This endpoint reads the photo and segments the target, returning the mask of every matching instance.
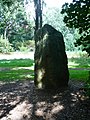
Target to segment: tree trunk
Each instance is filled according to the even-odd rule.
[[[7,37],[7,34],[8,26],[5,28],[4,35],[4,39],[8,38]]]
[[[39,3],[40,13],[39,17],[40,15],[40,22],[39,20],[40,24],[39,22],[40,26],[41,29],[42,25],[42,0],[39,0]]]
[[[34,0],[35,12],[35,34],[37,30],[42,27],[42,0]]]

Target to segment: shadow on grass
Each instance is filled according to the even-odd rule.
[[[1,71],[0,74],[0,81],[7,82],[21,80],[23,80],[32,79],[30,80],[34,79],[34,70],[29,69],[25,69],[24,68],[22,69],[18,69],[18,68],[15,70],[11,70],[13,69],[6,71]]]

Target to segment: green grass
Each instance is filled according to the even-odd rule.
[[[5,70],[0,71],[0,81],[4,81],[7,82],[17,80],[21,80],[30,79],[30,80],[34,78],[34,70],[33,70],[29,67],[33,66],[34,61],[30,59],[16,59],[12,60],[0,60],[0,67],[3,68],[10,68]],[[88,68],[89,70],[90,66],[90,57],[83,57],[73,58],[74,57],[68,59],[68,61],[69,64],[68,65],[69,68],[78,68],[73,70],[71,69],[69,69],[70,77],[71,80],[86,81],[88,79],[88,75],[89,73],[87,69]],[[82,68],[80,71],[79,68]],[[25,68],[27,67],[28,69]]]
[[[88,79],[89,74],[88,70],[69,70],[70,78],[70,80],[73,80],[86,82]]]
[[[34,76],[33,70],[19,69],[15,69],[17,70],[10,69],[12,70],[4,71],[0,71],[0,81],[7,82],[19,80],[23,80],[27,79],[31,80],[35,77]]]
[[[90,97],[90,57],[86,56],[88,55],[86,54],[81,53],[81,55],[78,54],[77,56],[75,52],[72,56],[71,54],[71,58],[68,59],[68,67],[71,68],[75,68],[73,69],[69,69],[70,79],[71,80],[77,81],[81,81],[85,82],[85,83],[84,87],[86,91],[86,95]],[[69,58],[69,53],[68,56]]]
[[[33,60],[29,59],[15,59],[13,60],[0,60],[0,67],[29,67],[33,65]]]
[[[89,73],[90,69],[89,71],[90,67],[90,57],[85,56],[81,56],[81,57],[74,58],[74,57],[68,59],[68,67],[71,68],[77,68],[75,69],[70,69],[69,71],[71,81],[72,80],[82,81],[86,82],[88,79]]]
[[[7,68],[5,70],[1,70],[0,73],[0,81],[7,82],[18,80],[23,80],[28,79],[32,80],[34,77],[34,70],[31,70],[33,69],[29,67],[32,67],[34,62],[32,61],[34,60],[28,59],[15,59],[13,60],[0,60],[0,68]]]
[[[69,58],[68,61],[69,65],[68,63],[69,67],[70,68],[90,68],[90,57],[80,57],[78,58]]]

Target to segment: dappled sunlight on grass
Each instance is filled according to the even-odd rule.
[[[3,64],[7,63],[10,63],[12,61],[6,60],[8,61],[4,60],[2,61],[0,61],[1,64],[5,63]]]
[[[32,67],[15,67],[11,69],[14,70],[21,70],[19,69],[26,70],[34,70],[34,66],[30,66]]]
[[[33,60],[29,59],[14,59],[12,60],[0,60],[0,81],[8,82],[11,81],[18,80],[33,79],[34,77],[34,64]]]
[[[86,112],[89,110],[89,102],[86,101],[84,105],[84,101],[88,99],[80,88],[82,88],[84,84],[81,85],[81,84],[76,81],[84,81],[80,83],[82,83],[87,81],[89,74],[90,62],[90,58],[86,58],[80,57],[82,58],[77,57],[79,58],[69,58],[69,68],[70,78],[69,85],[68,87],[63,89],[63,88],[57,90],[51,89],[53,90],[43,90],[35,88],[33,78],[34,80],[34,61],[30,59],[10,60],[8,60],[0,61],[0,83],[1,81],[0,88],[0,102],[1,100],[0,107],[0,119],[3,120],[3,118],[8,119],[15,120],[13,119],[26,120],[30,120],[28,119],[35,120],[41,120],[39,119],[47,120],[66,119],[77,119],[77,120],[82,118],[83,120],[85,115],[88,116],[90,112]],[[77,84],[74,83],[76,82]]]
[[[70,61],[68,64],[68,68],[78,68],[76,67],[80,65],[74,62],[76,61],[72,62]]]
[[[12,59],[4,60],[0,60],[0,81],[6,81],[10,82],[8,81],[21,80],[32,79],[33,81],[34,77],[34,60],[30,59],[26,58],[28,59]],[[68,66],[70,75],[70,79],[75,79],[84,81],[87,80],[88,76],[88,72],[90,69],[90,57],[86,56],[86,52],[85,54],[81,54],[77,52],[78,53],[72,52],[73,53],[68,52]]]
[[[90,57],[80,56],[76,57],[75,55],[75,57],[73,56],[70,58],[68,58],[68,65],[70,76],[70,80],[74,80],[86,82],[88,80],[90,68]]]
[[[26,74],[20,75],[20,78],[28,79],[32,79],[33,81],[34,77],[34,73],[28,73],[30,74]]]
[[[66,53],[69,59],[70,58],[79,58],[82,57],[80,58],[84,57],[86,58],[87,56],[88,58],[88,54],[84,51],[66,51]]]
[[[68,64],[69,68],[74,68],[72,67],[77,68],[90,68],[90,57],[79,57],[75,58],[73,57],[68,59]]]
[[[21,69],[15,68],[17,69],[13,69],[6,71],[0,71],[0,81],[9,82],[9,81],[18,80],[32,79],[34,78],[34,71],[30,69],[23,69],[25,68]]]

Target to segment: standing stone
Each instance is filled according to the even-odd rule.
[[[34,68],[35,76],[34,81],[35,85],[39,88],[57,88],[64,87],[68,86],[69,75],[67,61],[67,57],[65,51],[65,46],[62,33],[61,33],[55,29],[51,26],[47,24],[42,27],[42,28],[38,30],[35,36],[35,57],[35,70]]]

